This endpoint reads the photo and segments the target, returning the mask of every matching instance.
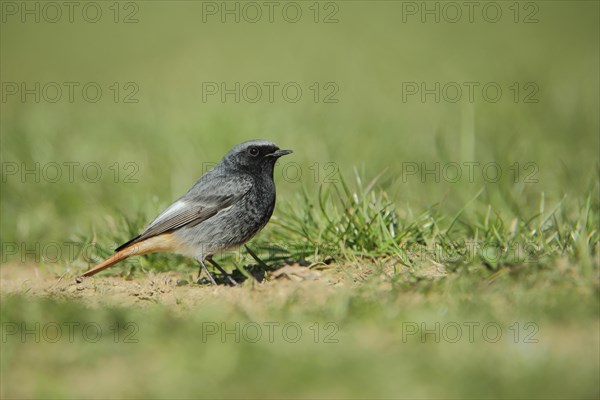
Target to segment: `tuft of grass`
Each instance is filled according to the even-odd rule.
[[[338,264],[359,263],[366,259],[402,266],[414,272],[433,264],[449,271],[478,268],[490,275],[502,270],[516,272],[528,269],[550,268],[563,258],[576,267],[579,282],[598,282],[594,278],[598,270],[600,207],[598,197],[591,191],[583,203],[574,203],[565,198],[550,207],[545,202],[544,193],[540,193],[538,212],[525,218],[506,212],[505,208],[497,209],[485,200],[482,190],[454,215],[447,215],[438,203],[415,216],[412,211],[403,213],[396,200],[378,184],[384,173],[366,181],[357,171],[351,184],[340,172],[335,183],[321,185],[312,196],[305,187],[299,198],[279,201],[277,213],[263,233],[248,245],[257,251],[258,260],[243,248],[234,253],[220,255],[229,270],[232,263],[238,269],[249,263],[256,262],[253,274],[263,277],[266,270],[286,263],[295,262],[305,265],[313,263],[330,263],[333,259]],[[79,259],[88,266],[110,256],[117,245],[138,234],[151,218],[139,212],[131,218],[123,215],[107,218],[104,224],[107,228],[90,236],[78,237],[83,249],[93,247],[94,254],[80,252]],[[179,256],[159,253],[125,260],[127,268],[113,268],[114,272],[129,275],[138,271],[196,271],[196,261]]]
[[[285,257],[299,259],[310,256],[315,263],[333,257],[343,262],[364,258],[394,258],[403,265],[413,269],[430,262],[454,270],[464,267],[480,266],[492,273],[502,269],[551,266],[559,259],[564,258],[576,265],[584,278],[591,278],[591,272],[598,269],[600,206],[596,193],[598,186],[594,187],[583,204],[570,202],[566,197],[548,209],[544,202],[544,193],[540,194],[539,212],[525,218],[507,212],[505,208],[497,208],[485,201],[481,191],[454,216],[445,215],[437,204],[416,216],[401,217],[396,200],[377,184],[382,174],[367,182],[357,173],[351,186],[340,173],[338,182],[321,187],[312,199],[305,189],[300,200],[279,206],[279,212],[268,235],[260,237],[259,247],[267,253],[266,257],[273,261],[283,257],[269,257],[269,251],[273,249],[273,243],[281,243],[279,247]]]

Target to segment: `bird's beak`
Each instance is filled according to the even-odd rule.
[[[293,153],[293,151],[291,150],[278,150],[274,152],[267,155],[268,156],[278,158],[285,155]]]

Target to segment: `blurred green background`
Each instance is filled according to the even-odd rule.
[[[408,220],[438,203],[441,214],[484,213],[491,207],[509,221],[512,217],[528,220],[564,200],[569,215],[578,215],[590,194],[597,206],[599,155],[599,2],[587,1],[494,2],[487,15],[482,12],[491,2],[477,2],[471,22],[465,6],[457,23],[447,3],[386,1],[277,2],[271,23],[264,3],[179,1],[94,2],[103,14],[95,24],[81,15],[88,2],[77,3],[71,23],[63,6],[61,19],[52,24],[55,11],[41,2],[2,2],[1,49],[2,112],[0,117],[2,174],[1,211],[2,264],[35,264],[33,257],[24,257],[20,249],[90,237],[108,247],[120,215],[149,220],[178,196],[235,144],[249,139],[264,138],[296,151],[277,168],[278,207],[299,205],[304,188],[311,196],[337,172],[351,178],[356,171],[368,181],[383,171],[379,184],[395,201],[399,214]],[[598,397],[598,351],[597,286],[579,291],[567,286],[557,295],[529,288],[550,278],[542,275],[529,281],[504,283],[491,298],[486,286],[399,286],[377,298],[377,284],[340,292],[332,310],[308,299],[300,311],[287,303],[265,308],[260,319],[337,322],[341,327],[341,344],[334,346],[221,344],[195,348],[200,320],[252,321],[256,316],[237,305],[201,305],[179,320],[163,309],[113,311],[141,324],[143,344],[121,348],[103,342],[93,347],[86,343],[36,344],[2,340],[2,397],[148,396],[285,397]],[[506,330],[515,320],[545,322],[541,346],[504,349],[488,344],[400,344],[401,321],[441,320],[497,320]],[[90,310],[80,305],[16,297],[2,310],[3,322],[56,320],[113,319],[112,310]],[[207,95],[205,87],[224,82],[228,88],[255,82],[264,89],[257,102],[231,96]],[[430,89],[440,84],[440,101],[405,91],[423,83]],[[103,89],[98,102],[86,101],[80,88],[91,82]],[[288,82],[303,88],[298,102],[286,101],[281,89]],[[486,101],[481,87],[491,83],[503,90],[498,102]],[[443,168],[452,162],[462,166],[462,179],[444,179]],[[502,168],[497,182],[482,171],[487,162]],[[39,103],[31,93],[22,98],[21,85],[32,88],[40,82]],[[220,12],[224,8],[241,10],[239,24],[229,14],[223,23]],[[23,13],[22,7],[39,8],[40,21]],[[256,23],[244,21],[254,16],[254,3],[264,13]],[[276,82],[273,101],[269,101],[265,82]],[[53,103],[54,93],[52,81],[62,88],[62,98]],[[476,82],[473,101],[469,100],[466,82]],[[303,12],[297,23],[287,21],[297,7]],[[440,176],[419,174],[439,164]],[[422,11],[439,7],[440,21]],[[478,163],[470,182],[466,163]],[[453,82],[464,90],[454,103]],[[497,8],[502,12],[498,22],[487,21]],[[66,82],[77,83],[70,102]],[[20,250],[7,252],[9,244],[18,244]],[[74,260],[62,258],[57,270]],[[40,179],[22,172],[36,169]],[[406,171],[416,165],[419,170],[414,176]],[[62,177],[54,179],[57,164]]]
[[[403,15],[403,2],[340,2],[335,9],[320,5],[320,19],[334,11],[339,23],[314,23],[313,3],[299,3],[304,14],[298,23],[287,23],[278,12],[270,24],[266,15],[257,23],[220,22],[220,15],[208,15],[203,24],[203,2],[136,2],[137,9],[121,7],[121,14],[135,13],[138,23],[113,23],[114,11],[102,2],[103,16],[98,23],[87,23],[75,12],[72,24],[65,17],[56,23],[21,23],[19,15],[10,15],[2,26],[2,81],[19,83],[78,82],[73,103],[69,102],[65,85],[61,101],[35,103],[31,95],[22,103],[19,94],[9,95],[2,105],[2,160],[32,169],[39,162],[39,171],[53,161],[61,165],[62,178],[55,183],[18,174],[3,176],[2,235],[6,241],[61,240],[73,232],[86,233],[116,207],[129,216],[155,197],[165,206],[180,195],[203,173],[203,163],[217,162],[233,145],[251,138],[266,138],[297,152],[282,163],[299,163],[302,180],[295,183],[296,165],[276,172],[281,200],[299,191],[300,184],[322,183],[328,172],[326,163],[332,162],[347,176],[356,166],[371,177],[387,168],[383,181],[400,202],[419,210],[445,199],[445,206],[460,209],[486,182],[481,168],[488,162],[499,162],[503,180],[514,181],[514,163],[519,163],[520,174],[513,195],[520,207],[538,206],[540,191],[551,201],[585,192],[597,173],[598,147],[598,5],[594,2],[540,2],[535,13],[538,23],[515,23],[511,5],[502,3],[503,16],[498,23],[487,23],[477,11],[471,24],[466,15],[457,23],[420,22],[420,15]],[[217,94],[202,102],[202,83],[225,82],[230,89],[237,82],[278,82],[273,103],[269,103],[266,88],[259,102],[235,102],[231,94],[223,104]],[[434,84],[479,82],[473,103],[469,102],[466,86],[460,101],[453,103],[428,96],[424,104],[416,94],[403,102],[403,82]],[[459,185],[428,175],[424,184],[418,175],[402,176],[403,162],[433,168],[435,163],[459,162],[463,169]],[[104,92],[97,104],[84,101],[81,88],[88,82],[97,82]],[[480,89],[488,82],[497,83],[504,90],[498,103],[485,102]],[[290,81],[302,87],[303,95],[296,104],[285,101],[280,89]],[[96,184],[83,177],[82,166],[98,162],[103,176]],[[337,84],[336,103],[323,103],[328,81]],[[479,162],[473,183],[467,182],[465,162]],[[537,84],[536,103],[523,103],[530,82]],[[138,103],[123,103],[134,87],[124,88],[131,81],[139,90],[133,97]],[[73,184],[68,181],[68,162],[76,162]],[[320,83],[320,102],[314,103],[314,81]],[[513,83],[519,84],[521,101],[514,103]],[[524,178],[535,171],[536,184],[523,184]],[[119,102],[114,104],[114,82],[120,86]],[[137,183],[124,183],[127,173],[133,173]],[[533,11],[520,4],[522,19]],[[530,162],[537,166],[537,170],[523,168]],[[115,162],[121,175],[115,180]],[[87,170],[93,181],[96,169]],[[55,176],[51,165],[47,176]]]

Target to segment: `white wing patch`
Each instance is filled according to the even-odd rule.
[[[149,228],[154,225],[169,218],[173,215],[188,207],[187,203],[183,200],[179,200],[170,206],[151,223],[148,227]]]

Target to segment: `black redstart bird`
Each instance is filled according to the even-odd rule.
[[[274,143],[263,140],[253,140],[235,146],[214,168],[202,176],[185,195],[180,198],[159,215],[141,234],[117,248],[114,255],[80,276],[77,280],[91,276],[129,257],[157,252],[171,252],[194,258],[198,261],[212,283],[217,284],[204,263],[206,259],[228,277],[231,283],[236,283],[212,258],[213,254],[231,250],[247,242],[267,224],[274,210],[276,192],[273,178],[274,166],[279,157],[292,153],[292,150],[281,150]]]

